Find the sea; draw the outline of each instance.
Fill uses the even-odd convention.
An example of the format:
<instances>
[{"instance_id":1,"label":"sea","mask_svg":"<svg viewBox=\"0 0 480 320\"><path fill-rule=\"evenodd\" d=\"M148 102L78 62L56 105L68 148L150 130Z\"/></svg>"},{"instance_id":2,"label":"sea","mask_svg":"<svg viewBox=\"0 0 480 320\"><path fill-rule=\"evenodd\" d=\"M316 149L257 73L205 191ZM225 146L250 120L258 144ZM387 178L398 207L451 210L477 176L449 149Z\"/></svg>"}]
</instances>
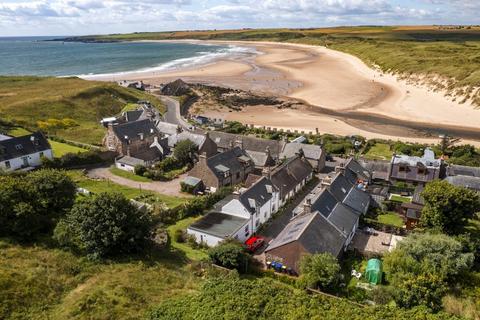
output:
<instances>
[{"instance_id":1,"label":"sea","mask_svg":"<svg viewBox=\"0 0 480 320\"><path fill-rule=\"evenodd\" d=\"M146 72L167 71L207 64L219 59L234 56L240 57L254 54L254 49L237 46L212 45L192 43L140 42L92 43L52 41L47 40L58 39L66 37L0 37L0 75L68 76L113 75L121 75L139 71Z\"/></svg>"}]
</instances>

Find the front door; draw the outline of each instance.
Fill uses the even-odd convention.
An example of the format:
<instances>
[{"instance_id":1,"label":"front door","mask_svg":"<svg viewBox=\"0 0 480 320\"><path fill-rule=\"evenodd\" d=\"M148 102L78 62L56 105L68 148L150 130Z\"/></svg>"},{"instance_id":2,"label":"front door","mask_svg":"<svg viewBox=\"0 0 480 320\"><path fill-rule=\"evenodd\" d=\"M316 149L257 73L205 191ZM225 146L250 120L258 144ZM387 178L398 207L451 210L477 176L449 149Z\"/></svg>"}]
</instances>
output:
<instances>
[{"instance_id":1,"label":"front door","mask_svg":"<svg viewBox=\"0 0 480 320\"><path fill-rule=\"evenodd\" d=\"M28 157L22 157L23 163L23 167L27 167L29 166Z\"/></svg>"}]
</instances>

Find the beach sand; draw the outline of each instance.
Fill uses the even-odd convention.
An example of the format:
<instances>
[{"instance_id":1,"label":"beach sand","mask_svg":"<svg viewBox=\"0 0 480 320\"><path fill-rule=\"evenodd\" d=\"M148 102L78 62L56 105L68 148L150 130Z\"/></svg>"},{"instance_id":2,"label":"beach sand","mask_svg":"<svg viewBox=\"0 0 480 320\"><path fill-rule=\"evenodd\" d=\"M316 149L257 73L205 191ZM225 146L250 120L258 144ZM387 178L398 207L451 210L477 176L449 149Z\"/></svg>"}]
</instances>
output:
<instances>
[{"instance_id":1,"label":"beach sand","mask_svg":"<svg viewBox=\"0 0 480 320\"><path fill-rule=\"evenodd\" d=\"M246 58L231 60L221 60L211 64L190 69L166 72L147 72L124 75L121 79L142 80L147 83L158 84L181 78L188 82L227 86L240 89L298 99L312 106L312 108L286 109L279 110L271 107L249 107L240 112L219 112L228 120L236 120L248 124L309 132L309 131L345 135L357 134L370 138L396 139L419 142L438 142L438 135L427 136L412 128L424 125L440 132L445 128L449 128L449 132L470 132L462 142L480 145L480 111L468 103L460 104L444 96L443 92L436 92L424 86L410 84L392 75L382 73L369 67L356 57L324 47L281 43L249 42L225 42L219 41L214 43L254 47L262 54ZM111 81L116 79L110 76L92 76L87 79ZM206 115L219 115L218 111L204 110ZM389 119L384 123L383 118Z\"/></svg>"}]
</instances>

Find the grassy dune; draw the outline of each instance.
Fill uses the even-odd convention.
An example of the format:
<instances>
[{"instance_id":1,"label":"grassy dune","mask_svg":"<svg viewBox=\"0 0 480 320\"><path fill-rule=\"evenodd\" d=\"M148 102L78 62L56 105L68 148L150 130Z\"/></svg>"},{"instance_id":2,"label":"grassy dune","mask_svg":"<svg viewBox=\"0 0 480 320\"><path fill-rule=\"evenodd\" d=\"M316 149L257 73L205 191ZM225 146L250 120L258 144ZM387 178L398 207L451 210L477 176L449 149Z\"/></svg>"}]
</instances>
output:
<instances>
[{"instance_id":1,"label":"grassy dune","mask_svg":"<svg viewBox=\"0 0 480 320\"><path fill-rule=\"evenodd\" d=\"M450 94L458 96L459 101L470 98L480 107L480 27L447 29L442 27L426 26L416 27L348 27L313 29L275 29L204 31L146 33L124 34L86 37L91 39L112 40L139 40L152 39L157 40L180 39L227 40L269 41L289 42L316 45L323 45L358 56L368 64L379 66L384 71L395 72L406 76L421 75L425 83L432 85L440 89L446 89ZM436 78L437 74L442 77L442 81Z\"/></svg>"},{"instance_id":2,"label":"grassy dune","mask_svg":"<svg viewBox=\"0 0 480 320\"><path fill-rule=\"evenodd\" d=\"M66 129L58 130L54 135L70 140L91 144L100 144L105 130L100 126L99 121L104 117L117 114L129 103L136 102L141 99L151 100L160 110L164 111L162 103L154 97L145 93L132 89L123 88L115 84L82 80L77 78L25 77L0 77L0 117L5 120L11 121L30 130L37 130L37 121L44 121L48 119L59 119L70 118L75 120L79 125Z\"/></svg>"},{"instance_id":3,"label":"grassy dune","mask_svg":"<svg viewBox=\"0 0 480 320\"><path fill-rule=\"evenodd\" d=\"M125 261L112 261L101 263L93 263L67 252L40 246L23 246L0 240L0 319L142 319L147 310L167 299L189 292L197 287L198 282L182 263L183 259L168 252L156 252L141 258L132 258Z\"/></svg>"}]
</instances>

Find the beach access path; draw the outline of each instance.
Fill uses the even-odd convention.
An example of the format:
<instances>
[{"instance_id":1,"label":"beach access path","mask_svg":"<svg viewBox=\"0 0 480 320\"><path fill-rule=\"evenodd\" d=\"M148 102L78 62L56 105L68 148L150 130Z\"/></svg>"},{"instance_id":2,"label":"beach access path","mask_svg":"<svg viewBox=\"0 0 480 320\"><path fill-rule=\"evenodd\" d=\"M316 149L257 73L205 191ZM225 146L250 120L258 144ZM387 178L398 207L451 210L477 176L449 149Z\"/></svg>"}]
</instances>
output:
<instances>
[{"instance_id":1,"label":"beach access path","mask_svg":"<svg viewBox=\"0 0 480 320\"><path fill-rule=\"evenodd\" d=\"M189 196L180 192L180 182L187 176L184 173L174 180L168 181L138 182L125 178L115 175L109 171L109 167L101 167L88 170L87 175L89 178L96 179L104 179L109 180L117 184L133 188L152 191L165 195L182 197L184 198Z\"/></svg>"},{"instance_id":2,"label":"beach access path","mask_svg":"<svg viewBox=\"0 0 480 320\"><path fill-rule=\"evenodd\" d=\"M184 130L191 131L192 127L188 122L183 119L180 112L180 102L175 99L166 96L160 95L155 95L167 106L167 111L164 116L164 120L169 123L173 124L180 125Z\"/></svg>"}]
</instances>

